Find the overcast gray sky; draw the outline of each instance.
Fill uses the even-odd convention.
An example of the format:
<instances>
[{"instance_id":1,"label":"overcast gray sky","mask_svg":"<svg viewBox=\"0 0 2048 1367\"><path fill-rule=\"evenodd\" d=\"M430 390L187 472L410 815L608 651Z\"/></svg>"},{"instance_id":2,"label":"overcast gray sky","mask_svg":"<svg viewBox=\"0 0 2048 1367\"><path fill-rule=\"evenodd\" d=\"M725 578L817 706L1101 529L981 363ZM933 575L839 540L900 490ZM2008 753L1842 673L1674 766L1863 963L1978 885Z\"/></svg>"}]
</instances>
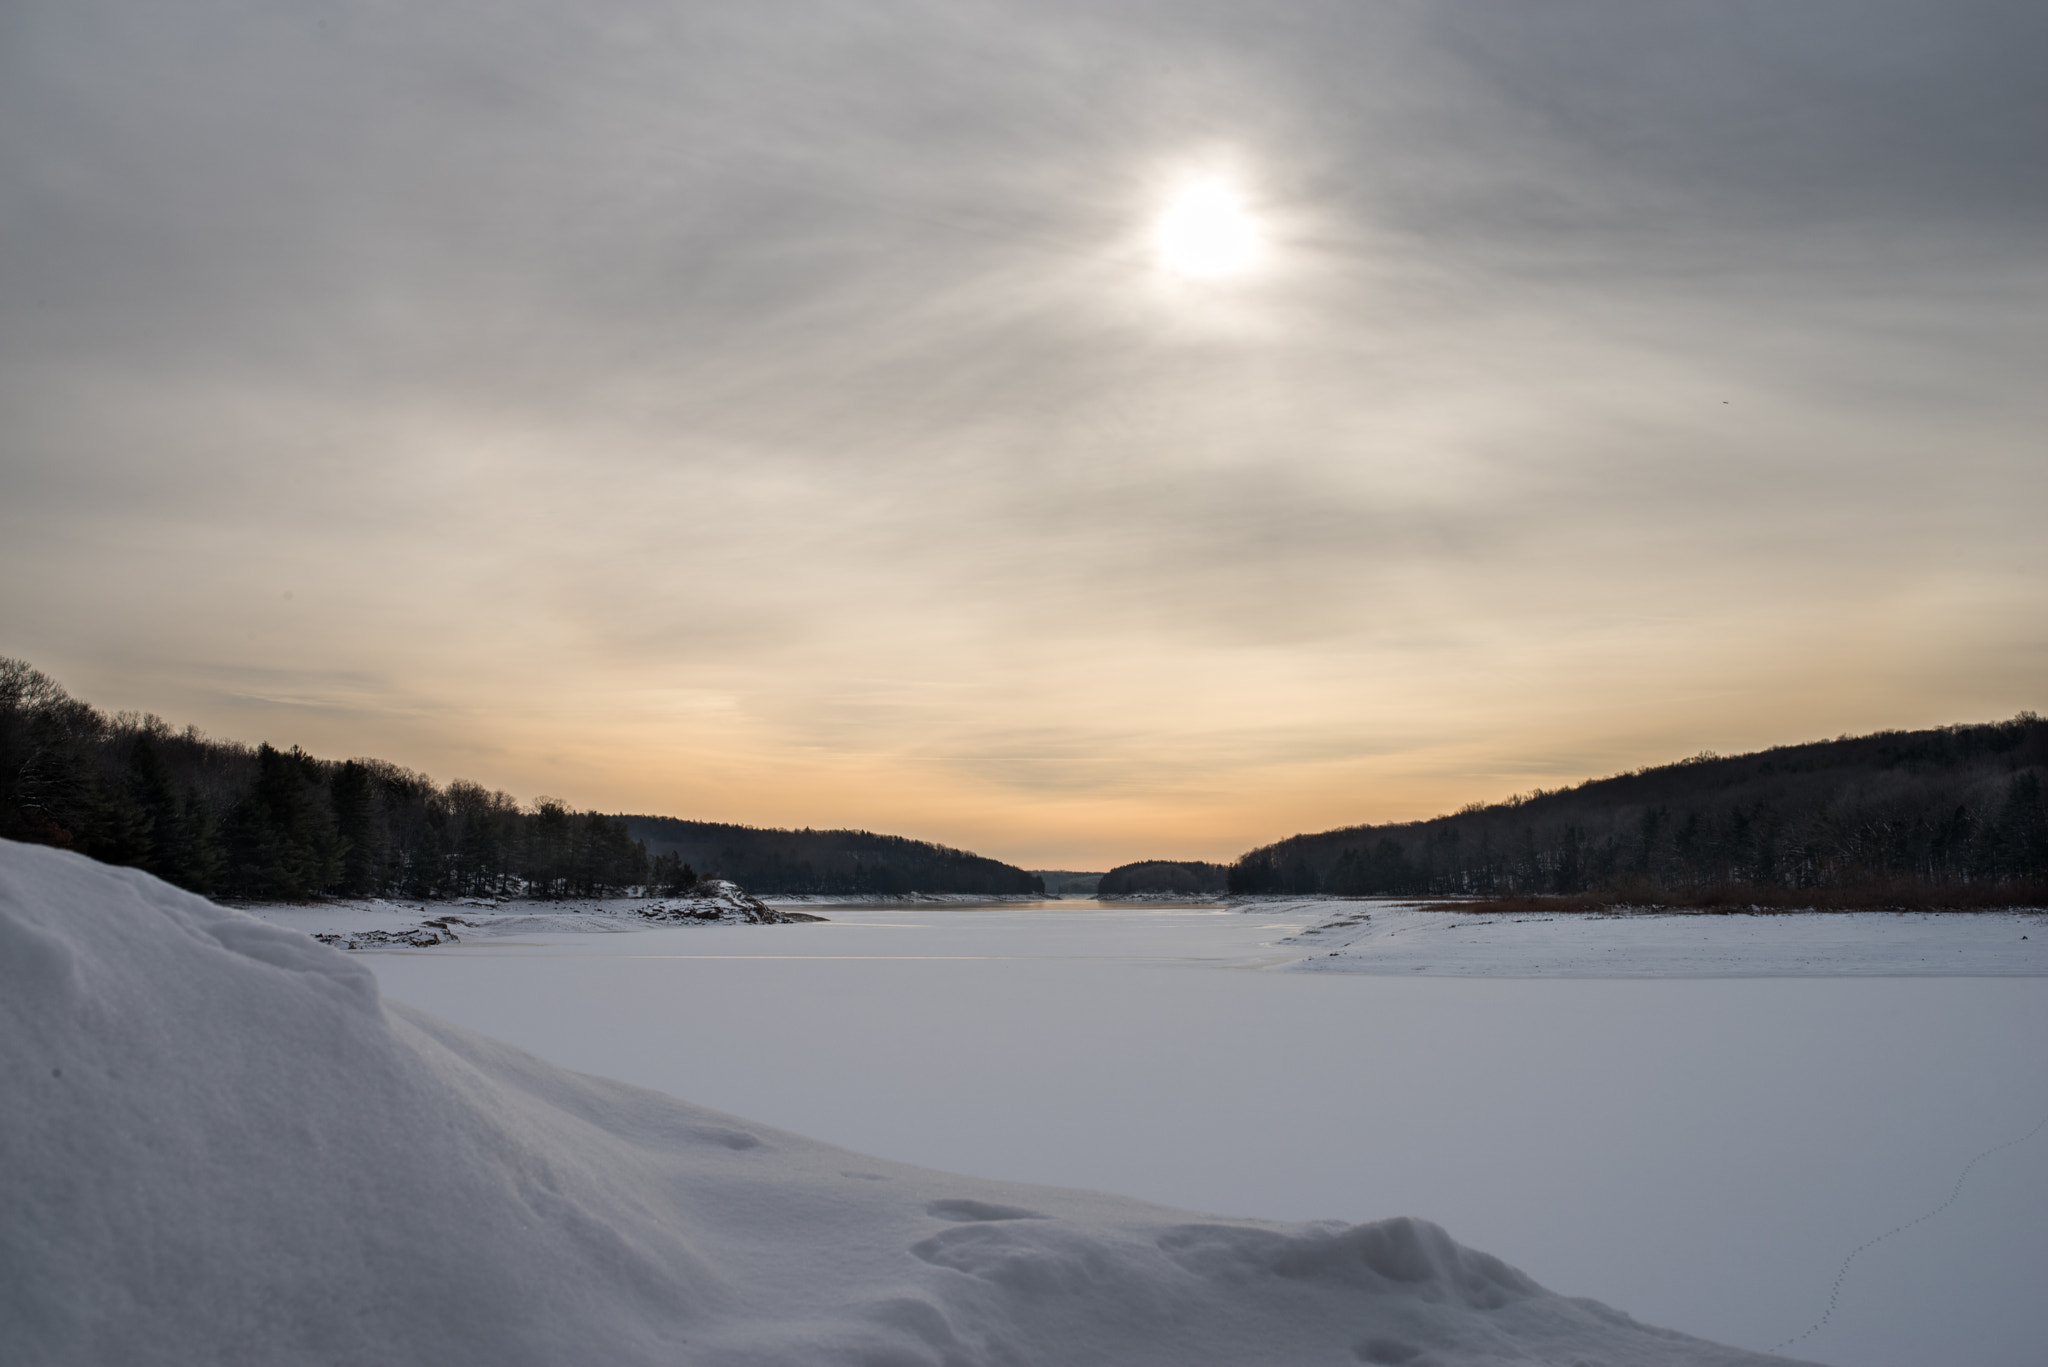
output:
<instances>
[{"instance_id":1,"label":"overcast gray sky","mask_svg":"<svg viewBox=\"0 0 2048 1367\"><path fill-rule=\"evenodd\" d=\"M0 652L28 658L91 700L333 756L363 754L582 805L771 824L864 826L941 839L1036 867L1232 854L1295 830L1417 815L1690 753L1997 716L2048 703L2048 253L2048 8L2035 0L1170 4L196 3L0 0ZM1252 247L1243 268L1209 275L1162 250L1158 222L1193 184L1227 196Z\"/></svg>"}]
</instances>

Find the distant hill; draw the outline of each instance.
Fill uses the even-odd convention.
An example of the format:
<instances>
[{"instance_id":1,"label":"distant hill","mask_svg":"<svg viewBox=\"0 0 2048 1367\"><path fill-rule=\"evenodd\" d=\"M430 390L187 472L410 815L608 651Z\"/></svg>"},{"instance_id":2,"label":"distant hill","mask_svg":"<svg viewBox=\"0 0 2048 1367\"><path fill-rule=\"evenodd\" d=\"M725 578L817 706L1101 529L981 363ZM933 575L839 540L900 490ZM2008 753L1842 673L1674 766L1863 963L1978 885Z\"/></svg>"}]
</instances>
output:
<instances>
[{"instance_id":1,"label":"distant hill","mask_svg":"<svg viewBox=\"0 0 2048 1367\"><path fill-rule=\"evenodd\" d=\"M899 895L913 892L994 895L1043 894L1040 877L1011 865L963 851L901 837L854 830L791 830L637 815L619 817L632 838L643 843L653 857L677 857L701 876L730 880L756 894Z\"/></svg>"},{"instance_id":2,"label":"distant hill","mask_svg":"<svg viewBox=\"0 0 2048 1367\"><path fill-rule=\"evenodd\" d=\"M1196 894L1226 891L1226 868L1222 865L1198 861L1145 861L1120 866L1103 875L1097 889L1098 896L1120 896L1147 893L1165 893Z\"/></svg>"},{"instance_id":3,"label":"distant hill","mask_svg":"<svg viewBox=\"0 0 2048 1367\"><path fill-rule=\"evenodd\" d=\"M1418 822L1360 826L1297 836L1247 852L1229 867L1232 892L1372 894L1592 894L1614 900L1787 903L1857 897L1908 905L2036 905L2048 897L2048 816L2042 792L2048 773L2048 721L2024 712L2011 721L1842 738L1723 758L1710 754Z\"/></svg>"},{"instance_id":4,"label":"distant hill","mask_svg":"<svg viewBox=\"0 0 2048 1367\"><path fill-rule=\"evenodd\" d=\"M1042 879L1047 895L1091 895L1096 892L1098 883L1103 876L1100 871L1090 872L1063 870L1033 870L1029 872Z\"/></svg>"}]
</instances>

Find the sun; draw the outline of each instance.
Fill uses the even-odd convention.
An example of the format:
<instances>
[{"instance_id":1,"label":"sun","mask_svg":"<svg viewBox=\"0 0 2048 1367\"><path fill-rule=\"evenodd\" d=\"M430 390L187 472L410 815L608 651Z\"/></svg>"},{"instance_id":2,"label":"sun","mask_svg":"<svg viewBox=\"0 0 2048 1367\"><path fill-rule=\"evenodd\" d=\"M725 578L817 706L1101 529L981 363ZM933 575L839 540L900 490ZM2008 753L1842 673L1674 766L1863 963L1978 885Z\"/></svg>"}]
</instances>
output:
<instances>
[{"instance_id":1,"label":"sun","mask_svg":"<svg viewBox=\"0 0 2048 1367\"><path fill-rule=\"evenodd\" d=\"M1221 179L1207 179L1184 185L1171 198L1154 223L1153 245L1158 264L1176 275L1206 279L1222 279L1246 274L1258 265L1265 246L1259 224L1236 187Z\"/></svg>"}]
</instances>

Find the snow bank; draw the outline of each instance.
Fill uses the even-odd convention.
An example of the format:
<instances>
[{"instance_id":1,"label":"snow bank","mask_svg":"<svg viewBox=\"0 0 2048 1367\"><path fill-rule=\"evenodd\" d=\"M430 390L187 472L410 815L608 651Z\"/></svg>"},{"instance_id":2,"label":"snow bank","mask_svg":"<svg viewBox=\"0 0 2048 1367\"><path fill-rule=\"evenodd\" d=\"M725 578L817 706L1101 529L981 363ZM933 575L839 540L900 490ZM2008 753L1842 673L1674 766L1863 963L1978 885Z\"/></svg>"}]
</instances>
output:
<instances>
[{"instance_id":1,"label":"snow bank","mask_svg":"<svg viewBox=\"0 0 2048 1367\"><path fill-rule=\"evenodd\" d=\"M0 1349L11 1364L93 1363L782 1364L1384 1363L1735 1364L1774 1361L1646 1327L1591 1302L1561 1298L1420 1220L1290 1225L1205 1219L1110 1196L965 1179L869 1159L624 1085L577 1074L383 999L365 966L298 933L62 851L0 843Z\"/></svg>"}]
</instances>

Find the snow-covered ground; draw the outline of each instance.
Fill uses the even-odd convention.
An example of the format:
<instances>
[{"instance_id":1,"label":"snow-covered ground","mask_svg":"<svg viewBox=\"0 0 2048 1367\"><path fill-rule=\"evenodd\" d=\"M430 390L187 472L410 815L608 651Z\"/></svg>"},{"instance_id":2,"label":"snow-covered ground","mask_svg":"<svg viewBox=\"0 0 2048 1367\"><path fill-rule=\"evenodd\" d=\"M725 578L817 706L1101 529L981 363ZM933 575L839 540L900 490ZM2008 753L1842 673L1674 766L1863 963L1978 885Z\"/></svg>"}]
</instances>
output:
<instances>
[{"instance_id":1,"label":"snow-covered ground","mask_svg":"<svg viewBox=\"0 0 2048 1367\"><path fill-rule=\"evenodd\" d=\"M680 921L760 921L763 906L804 914L948 909L985 913L954 927L979 933L993 924L986 913L1005 908L1032 913L1021 925L1038 941L1091 957L1124 952L1116 947L1134 930L1151 940L1170 934L1178 953L1295 971L1470 977L1681 978L1811 976L2048 976L2048 912L1916 913L1880 912L1782 913L1484 913L1390 899L1238 899L1144 895L1114 899L979 899L953 894L910 898L750 897L729 883L695 898L352 900L242 907L260 919L357 947L423 930L424 945L542 935L629 932ZM1259 922L1252 930L1198 914L1223 907ZM1157 910L1171 915L1121 919L1113 913Z\"/></svg>"},{"instance_id":2,"label":"snow-covered ground","mask_svg":"<svg viewBox=\"0 0 2048 1367\"><path fill-rule=\"evenodd\" d=\"M1671 918L1725 942L1708 978L1668 956L1644 979L1664 918L1526 926L1546 955L1515 976L1461 977L1452 957L1378 976L1304 970L1321 949L1303 931L1365 910L1391 926L1404 914L1383 904L1110 905L1067 902L976 909L822 908L827 925L711 927L603 937L539 935L359 957L392 995L570 1066L617 1077L874 1154L981 1176L1114 1191L1183 1208L1269 1218L1425 1216L1551 1285L1705 1337L1766 1350L1819 1320L1850 1250L1943 1204L1976 1155L2031 1133L2048 1114L2048 978L2040 978L2033 921L2011 918ZM1955 1362L2033 1367L2048 1331L2037 1275L2048 1262L2048 1133L1979 1162L1953 1206L1856 1257L1827 1326L1788 1351L1853 1367ZM1982 939L1986 977L1926 976L1913 935ZM1807 937L1852 936L1815 977L1811 941L1757 939L1749 929L1805 924ZM1548 952L1573 942L1602 977L1550 977ZM1644 936L1639 963L1615 963L1603 937L1633 929Z\"/></svg>"},{"instance_id":3,"label":"snow-covered ground","mask_svg":"<svg viewBox=\"0 0 2048 1367\"><path fill-rule=\"evenodd\" d=\"M2040 912L1912 913L1888 912L1779 913L1474 913L1378 900L1253 903L1241 909L1256 915L1313 917L1312 925L1284 942L1306 956L1294 967L1300 971L1504 977L2044 976L2048 974L2048 916Z\"/></svg>"},{"instance_id":4,"label":"snow-covered ground","mask_svg":"<svg viewBox=\"0 0 2048 1367\"><path fill-rule=\"evenodd\" d=\"M149 879L51 849L0 844L0 1347L8 1364L194 1363L668 1364L743 1367L795 1364L1472 1364L1743 1364L1764 1359L1644 1326L1593 1302L1563 1298L1418 1219L1287 1224L1186 1214L1121 1197L967 1178L871 1158L616 1082L581 1075L381 996L369 961ZM681 946L699 937L777 939L824 928L696 927L559 942ZM784 1003L762 1002L703 1039L669 1038L675 1051L716 1052ZM490 967L509 947L456 945L417 961Z\"/></svg>"}]
</instances>

